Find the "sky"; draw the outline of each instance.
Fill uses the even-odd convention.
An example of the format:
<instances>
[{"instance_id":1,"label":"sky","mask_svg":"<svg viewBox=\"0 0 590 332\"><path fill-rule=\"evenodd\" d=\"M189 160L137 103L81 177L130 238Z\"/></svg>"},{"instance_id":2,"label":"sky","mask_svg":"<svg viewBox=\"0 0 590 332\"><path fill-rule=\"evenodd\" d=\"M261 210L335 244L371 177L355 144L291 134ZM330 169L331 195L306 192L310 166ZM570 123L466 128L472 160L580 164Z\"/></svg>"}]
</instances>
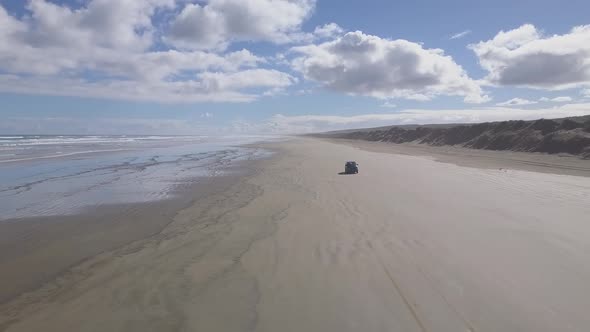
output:
<instances>
[{"instance_id":1,"label":"sky","mask_svg":"<svg viewBox=\"0 0 590 332\"><path fill-rule=\"evenodd\" d=\"M477 122L516 119L550 118L590 114L590 2L586 0L553 1L543 0L450 1L436 0L397 1L283 0L0 0L0 134L287 134L395 124Z\"/></svg>"}]
</instances>

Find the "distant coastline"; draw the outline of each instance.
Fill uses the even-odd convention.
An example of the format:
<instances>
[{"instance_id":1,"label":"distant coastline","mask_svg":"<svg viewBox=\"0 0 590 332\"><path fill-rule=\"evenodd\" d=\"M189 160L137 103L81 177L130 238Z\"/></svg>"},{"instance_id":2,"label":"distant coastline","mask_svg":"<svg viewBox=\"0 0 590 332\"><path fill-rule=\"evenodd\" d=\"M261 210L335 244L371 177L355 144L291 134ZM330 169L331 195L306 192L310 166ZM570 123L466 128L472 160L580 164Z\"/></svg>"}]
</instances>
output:
<instances>
[{"instance_id":1,"label":"distant coastline","mask_svg":"<svg viewBox=\"0 0 590 332\"><path fill-rule=\"evenodd\" d=\"M413 143L426 144L432 146L456 146L475 149L494 150L504 150L524 152L539 152L552 154L565 153L578 156L585 159L590 159L590 115L586 116L555 119L542 119L530 121L517 120L513 121L490 122L474 124L444 124L422 125L406 125L339 131L313 134L309 135L315 137L372 141L396 143Z\"/></svg>"}]
</instances>

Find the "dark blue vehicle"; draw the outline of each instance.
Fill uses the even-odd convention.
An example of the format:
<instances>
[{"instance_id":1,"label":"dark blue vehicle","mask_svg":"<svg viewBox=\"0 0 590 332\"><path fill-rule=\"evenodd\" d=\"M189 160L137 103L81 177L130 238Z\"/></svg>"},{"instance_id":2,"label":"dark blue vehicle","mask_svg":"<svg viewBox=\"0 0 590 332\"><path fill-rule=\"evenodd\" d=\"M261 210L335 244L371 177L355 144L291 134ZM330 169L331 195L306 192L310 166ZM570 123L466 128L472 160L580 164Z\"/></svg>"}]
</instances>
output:
<instances>
[{"instance_id":1,"label":"dark blue vehicle","mask_svg":"<svg viewBox=\"0 0 590 332\"><path fill-rule=\"evenodd\" d=\"M345 165L345 174L356 174L359 172L358 163L357 163L354 161L347 161Z\"/></svg>"}]
</instances>

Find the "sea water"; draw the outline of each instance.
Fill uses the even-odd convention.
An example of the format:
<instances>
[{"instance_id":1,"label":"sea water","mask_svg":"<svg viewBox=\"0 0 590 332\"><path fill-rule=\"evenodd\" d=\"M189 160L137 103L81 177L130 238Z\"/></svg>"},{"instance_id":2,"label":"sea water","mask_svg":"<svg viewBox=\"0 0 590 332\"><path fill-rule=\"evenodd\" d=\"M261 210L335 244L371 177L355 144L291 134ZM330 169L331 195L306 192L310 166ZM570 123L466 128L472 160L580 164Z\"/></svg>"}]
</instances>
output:
<instances>
[{"instance_id":1,"label":"sea water","mask_svg":"<svg viewBox=\"0 0 590 332\"><path fill-rule=\"evenodd\" d=\"M278 138L261 136L56 136L0 135L0 220L30 217L74 214L87 207L99 205L146 202L171 198L177 192L179 187L193 185L204 177L222 176L240 161L266 157L270 153L262 149L243 146L249 143Z\"/></svg>"}]
</instances>

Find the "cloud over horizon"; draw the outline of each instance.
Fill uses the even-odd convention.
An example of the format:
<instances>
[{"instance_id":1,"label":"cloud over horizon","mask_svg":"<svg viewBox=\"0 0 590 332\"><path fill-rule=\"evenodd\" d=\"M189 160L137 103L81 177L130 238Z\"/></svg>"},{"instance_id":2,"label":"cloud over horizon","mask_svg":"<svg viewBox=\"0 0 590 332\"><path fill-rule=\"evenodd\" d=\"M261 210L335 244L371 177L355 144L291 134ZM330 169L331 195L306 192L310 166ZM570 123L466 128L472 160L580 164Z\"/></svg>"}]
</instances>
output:
<instances>
[{"instance_id":1,"label":"cloud over horizon","mask_svg":"<svg viewBox=\"0 0 590 332\"><path fill-rule=\"evenodd\" d=\"M533 120L541 118L556 118L585 115L590 114L590 103L582 103L580 104L568 104L557 107L530 109L523 109L503 107L490 107L470 109L447 109L439 110L417 109L408 109L393 113L378 113L347 116L329 115L307 115L291 116L279 114L274 115L262 128L270 128L268 131L298 133L308 133L322 131L375 127L392 125L415 124L473 123L512 120Z\"/></svg>"},{"instance_id":2,"label":"cloud over horizon","mask_svg":"<svg viewBox=\"0 0 590 332\"><path fill-rule=\"evenodd\" d=\"M153 16L161 12L172 12L178 4L172 0L91 0L77 9L43 0L31 0L26 7L26 14L21 19L11 16L0 4L0 71L0 90L6 92L44 94L169 102L200 102L204 101L247 102L257 99L267 91L288 86L297 80L291 75L266 66L267 60L245 49L229 52L212 52L204 50L153 49L159 42L160 28L153 24ZM298 29L296 25L264 27L259 33L278 34ZM295 9L289 9L293 4L286 0L271 2L279 7L285 6L284 15L291 15ZM299 1L299 5L313 7L313 1ZM243 1L216 1L229 6Z\"/></svg>"},{"instance_id":3,"label":"cloud over horizon","mask_svg":"<svg viewBox=\"0 0 590 332\"><path fill-rule=\"evenodd\" d=\"M285 89L297 83L296 74L336 91L385 99L400 98L425 101L441 96L460 96L468 103L481 103L489 100L476 81L470 78L466 71L441 49L428 49L417 43L401 39L390 40L356 31L347 33L335 22L318 25L312 32L302 31L302 24L312 15L316 5L316 0L214 0L194 2L169 0L90 0L75 8L45 0L31 0L26 3L24 16L10 15L0 4L0 89L5 92L44 94L170 102L249 102ZM290 49L299 56L292 62L292 71L276 68L282 64L277 57L260 56L247 49L229 51L228 46L241 42L264 42L276 45L301 44ZM227 77L240 78L240 84L229 84ZM154 20L155 16L167 17L167 21Z\"/></svg>"},{"instance_id":4,"label":"cloud over horizon","mask_svg":"<svg viewBox=\"0 0 590 332\"><path fill-rule=\"evenodd\" d=\"M16 106L8 106L4 112L13 116L26 107L31 114L41 114L45 106L40 100L53 102L54 113L80 112L92 103L116 104L123 113L136 107L139 113L152 106L163 120L167 111L182 119L183 111L216 116L198 118L193 122L230 122L247 131L259 128L288 128L297 124L297 130L308 130L301 122L343 126L336 114L355 114L352 124L365 125L386 121L448 121L465 121L507 118L526 115L579 114L565 106L582 104L590 99L590 25L568 26L522 24L511 29L506 20L487 26L475 25L450 27L439 25L438 30L395 29L384 19L379 23L350 14L366 7L362 2L348 5L327 14L320 0L26 0L0 3L0 93L22 101ZM183 122L165 121L168 131L177 123L179 130L189 131L191 126L179 126ZM165 128L144 121L142 128ZM49 98L40 96L59 96L80 98ZM312 112L314 117L296 118ZM560 32L553 36L543 29ZM253 119L265 121L260 127ZM271 120L271 114L284 114ZM426 111L437 107L441 112Z\"/></svg>"},{"instance_id":5,"label":"cloud over horizon","mask_svg":"<svg viewBox=\"0 0 590 332\"><path fill-rule=\"evenodd\" d=\"M293 60L293 68L302 73L306 79L318 82L325 87L335 91L356 95L367 96L384 99L393 98L402 98L420 100L429 100L440 95L462 96L467 103L481 103L489 100L477 83L470 78L461 66L439 49L425 49L422 45L404 40L389 40L355 31L347 33L343 36L324 43L293 47L291 51L299 55Z\"/></svg>"},{"instance_id":6,"label":"cloud over horizon","mask_svg":"<svg viewBox=\"0 0 590 332\"><path fill-rule=\"evenodd\" d=\"M534 25L526 24L518 28L507 31L500 31L493 39L473 44L469 46L479 58L479 63L489 73L486 79L490 84L505 86L516 86L552 90L560 90L590 85L590 25L573 27L570 32L562 35L545 36Z\"/></svg>"}]
</instances>

